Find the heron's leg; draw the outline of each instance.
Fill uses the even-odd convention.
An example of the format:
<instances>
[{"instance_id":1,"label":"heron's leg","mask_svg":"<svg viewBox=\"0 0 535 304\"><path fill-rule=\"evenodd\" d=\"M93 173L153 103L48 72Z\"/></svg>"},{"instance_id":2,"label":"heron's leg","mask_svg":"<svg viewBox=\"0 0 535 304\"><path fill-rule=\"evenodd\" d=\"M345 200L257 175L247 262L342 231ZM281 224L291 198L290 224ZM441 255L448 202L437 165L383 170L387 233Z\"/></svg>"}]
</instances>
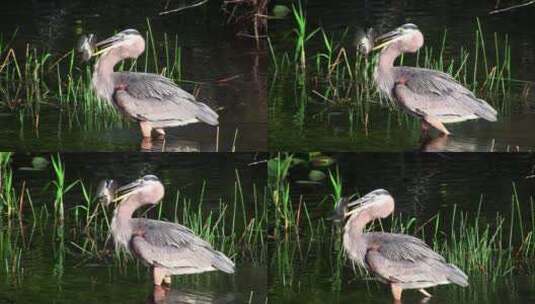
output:
<instances>
[{"instance_id":1,"label":"heron's leg","mask_svg":"<svg viewBox=\"0 0 535 304\"><path fill-rule=\"evenodd\" d=\"M165 277L166 277L167 273L164 269L158 267L154 267L153 269L153 273L154 285L157 286L161 286L162 282L163 282Z\"/></svg>"},{"instance_id":2,"label":"heron's leg","mask_svg":"<svg viewBox=\"0 0 535 304\"><path fill-rule=\"evenodd\" d=\"M168 275L164 277L163 282L168 285L170 286L172 282L172 279L170 275Z\"/></svg>"},{"instance_id":3,"label":"heron's leg","mask_svg":"<svg viewBox=\"0 0 535 304\"><path fill-rule=\"evenodd\" d=\"M400 301L401 300L402 292L403 291L401 287L399 285L395 284L391 284L391 288L392 294L394 298L396 301Z\"/></svg>"},{"instance_id":4,"label":"heron's leg","mask_svg":"<svg viewBox=\"0 0 535 304\"><path fill-rule=\"evenodd\" d=\"M166 297L167 290L164 287L160 286L156 285L158 286L154 286L153 293L153 299L154 303L159 303L163 301Z\"/></svg>"},{"instance_id":5,"label":"heron's leg","mask_svg":"<svg viewBox=\"0 0 535 304\"><path fill-rule=\"evenodd\" d=\"M140 121L140 125L142 136L145 138L150 138L151 136L152 131L152 127L150 123L151 122L145 121Z\"/></svg>"},{"instance_id":6,"label":"heron's leg","mask_svg":"<svg viewBox=\"0 0 535 304\"><path fill-rule=\"evenodd\" d=\"M426 297L432 297L432 295L426 291L426 290L422 288L422 289L417 290L424 295Z\"/></svg>"},{"instance_id":7,"label":"heron's leg","mask_svg":"<svg viewBox=\"0 0 535 304\"><path fill-rule=\"evenodd\" d=\"M141 144L141 150L146 151L151 151L153 144L152 140L151 138L143 137Z\"/></svg>"},{"instance_id":8,"label":"heron's leg","mask_svg":"<svg viewBox=\"0 0 535 304\"><path fill-rule=\"evenodd\" d=\"M155 133L157 133L162 137L164 137L166 134L164 129L162 128L158 128L154 130L157 132Z\"/></svg>"},{"instance_id":9,"label":"heron's leg","mask_svg":"<svg viewBox=\"0 0 535 304\"><path fill-rule=\"evenodd\" d=\"M446 128L444 125L438 118L431 116L428 115L428 116L423 117L423 121L421 122L424 122L433 127L445 135L449 135L450 133Z\"/></svg>"}]
</instances>

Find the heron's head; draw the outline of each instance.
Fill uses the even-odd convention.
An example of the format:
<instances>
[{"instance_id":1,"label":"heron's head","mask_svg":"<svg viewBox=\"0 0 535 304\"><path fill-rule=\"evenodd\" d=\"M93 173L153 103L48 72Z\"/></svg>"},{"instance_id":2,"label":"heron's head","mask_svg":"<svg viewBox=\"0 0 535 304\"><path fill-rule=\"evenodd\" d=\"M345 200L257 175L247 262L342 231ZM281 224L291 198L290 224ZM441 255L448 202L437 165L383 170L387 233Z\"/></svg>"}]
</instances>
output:
<instances>
[{"instance_id":1,"label":"heron's head","mask_svg":"<svg viewBox=\"0 0 535 304\"><path fill-rule=\"evenodd\" d=\"M372 50L377 50L383 48L392 47L396 47L402 52L409 52L413 53L417 51L423 46L424 40L423 35L415 24L407 23L395 29L376 38L375 41L376 45Z\"/></svg>"},{"instance_id":2,"label":"heron's head","mask_svg":"<svg viewBox=\"0 0 535 304\"><path fill-rule=\"evenodd\" d=\"M157 204L163 197L165 192L163 185L156 175L146 175L126 185L116 188L112 193L113 199L104 202L108 205L114 202L120 203L124 201L128 198L135 196L136 200L140 205L151 204Z\"/></svg>"},{"instance_id":3,"label":"heron's head","mask_svg":"<svg viewBox=\"0 0 535 304\"><path fill-rule=\"evenodd\" d=\"M122 58L132 58L134 59L140 56L143 52L145 48L145 41L143 37L137 30L133 29L126 29L108 38L94 44L94 47L99 49L91 55L96 56L101 54L105 55L112 51L118 53L116 54Z\"/></svg>"},{"instance_id":4,"label":"heron's head","mask_svg":"<svg viewBox=\"0 0 535 304\"><path fill-rule=\"evenodd\" d=\"M394 200L388 191L381 189L377 189L363 196L356 200L352 200L353 197L343 198L338 202L333 219L340 221L342 221L352 215L366 211L371 218L384 218L389 216L394 210Z\"/></svg>"}]
</instances>

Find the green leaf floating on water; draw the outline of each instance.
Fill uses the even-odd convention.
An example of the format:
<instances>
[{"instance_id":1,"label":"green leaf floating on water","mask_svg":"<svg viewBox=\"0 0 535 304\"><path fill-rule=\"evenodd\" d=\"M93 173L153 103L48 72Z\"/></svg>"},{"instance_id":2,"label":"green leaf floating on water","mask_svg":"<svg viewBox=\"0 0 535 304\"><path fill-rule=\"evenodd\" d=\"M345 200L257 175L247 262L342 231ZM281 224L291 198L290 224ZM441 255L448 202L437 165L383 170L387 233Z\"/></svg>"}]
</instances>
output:
<instances>
[{"instance_id":1,"label":"green leaf floating on water","mask_svg":"<svg viewBox=\"0 0 535 304\"><path fill-rule=\"evenodd\" d=\"M324 180L327 176L324 172L317 170L311 170L309 173L308 178L309 176L309 180L316 182L318 182Z\"/></svg>"},{"instance_id":2,"label":"green leaf floating on water","mask_svg":"<svg viewBox=\"0 0 535 304\"><path fill-rule=\"evenodd\" d=\"M32 167L20 167L19 170L26 171L40 171L46 169L46 168L49 164L49 162L46 158L37 156L32 159Z\"/></svg>"},{"instance_id":3,"label":"green leaf floating on water","mask_svg":"<svg viewBox=\"0 0 535 304\"><path fill-rule=\"evenodd\" d=\"M46 158L42 157L34 157L32 161L32 167L37 170L43 170L48 166L49 162Z\"/></svg>"},{"instance_id":4,"label":"green leaf floating on water","mask_svg":"<svg viewBox=\"0 0 535 304\"><path fill-rule=\"evenodd\" d=\"M286 18L290 12L290 10L287 6L283 5L275 5L273 8L272 12L275 18L281 18L279 19Z\"/></svg>"}]
</instances>

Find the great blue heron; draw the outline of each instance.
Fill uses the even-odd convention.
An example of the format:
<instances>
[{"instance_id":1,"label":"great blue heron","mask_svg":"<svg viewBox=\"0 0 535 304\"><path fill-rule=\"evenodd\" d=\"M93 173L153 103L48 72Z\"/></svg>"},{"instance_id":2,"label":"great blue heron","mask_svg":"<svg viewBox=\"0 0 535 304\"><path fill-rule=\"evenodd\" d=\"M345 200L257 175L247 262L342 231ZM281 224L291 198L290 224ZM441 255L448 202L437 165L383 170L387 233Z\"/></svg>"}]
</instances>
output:
<instances>
[{"instance_id":1,"label":"great blue heron","mask_svg":"<svg viewBox=\"0 0 535 304\"><path fill-rule=\"evenodd\" d=\"M376 41L381 43L373 49L382 49L375 72L375 81L380 91L406 111L422 120L422 132L426 133L430 125L445 135L451 134L444 125L469 120L482 118L489 121L497 121L497 111L485 101L476 97L472 92L453 79L449 74L439 71L422 68L399 66L394 67L394 60L403 53L415 53L423 46L424 38L416 25L408 23L401 26L396 29L378 37Z\"/></svg>"},{"instance_id":2,"label":"great blue heron","mask_svg":"<svg viewBox=\"0 0 535 304\"><path fill-rule=\"evenodd\" d=\"M364 233L363 230L367 224L375 219L388 217L394 210L394 198L385 190L379 189L371 192L357 200L353 201L347 198L340 201L337 207L336 212L339 219L347 219L344 227L343 240L344 248L350 259L366 269L377 277L379 281L390 285L393 297L396 301L400 301L403 289L417 289L427 297L432 296L424 289L434 286L453 283L464 287L468 286L468 276L454 265L448 264L442 256L435 252L423 241L412 236L402 234L379 232L372 232Z\"/></svg>"},{"instance_id":3,"label":"great blue heron","mask_svg":"<svg viewBox=\"0 0 535 304\"><path fill-rule=\"evenodd\" d=\"M93 87L99 96L109 101L121 112L139 122L143 138L150 138L153 128L160 136L165 136L164 128L185 125L198 122L203 122L213 126L218 125L218 114L205 104L197 101L194 96L178 87L172 80L157 74L134 72L114 72L114 66L121 61L128 58L135 59L142 54L145 48L145 41L138 31L133 29L128 29L95 44L94 47L100 47L98 51L89 50L89 57L102 54L95 64L92 81ZM89 47L86 42L83 47Z\"/></svg>"},{"instance_id":4,"label":"great blue heron","mask_svg":"<svg viewBox=\"0 0 535 304\"><path fill-rule=\"evenodd\" d=\"M171 275L188 274L219 270L228 273L234 273L235 266L233 262L222 253L213 249L210 244L197 236L189 229L179 224L143 218L132 218L134 211L144 205L155 205L164 197L164 186L155 175L147 175L127 185L120 187L113 181L106 181L101 184L98 196L107 206L113 202L118 202L111 224L111 230L116 248L123 249L137 257L143 262L152 267L154 285L160 287L162 283L171 284Z\"/></svg>"}]
</instances>

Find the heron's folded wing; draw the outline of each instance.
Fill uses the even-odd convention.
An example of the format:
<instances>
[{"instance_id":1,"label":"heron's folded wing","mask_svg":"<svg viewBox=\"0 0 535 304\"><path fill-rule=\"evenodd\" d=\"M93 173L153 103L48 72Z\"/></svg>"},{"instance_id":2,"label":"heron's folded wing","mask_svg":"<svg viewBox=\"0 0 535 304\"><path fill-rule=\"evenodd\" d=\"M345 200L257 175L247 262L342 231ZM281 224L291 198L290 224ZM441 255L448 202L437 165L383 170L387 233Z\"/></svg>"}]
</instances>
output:
<instances>
[{"instance_id":1,"label":"heron's folded wing","mask_svg":"<svg viewBox=\"0 0 535 304\"><path fill-rule=\"evenodd\" d=\"M203 268L205 269L211 266L211 256L207 252L205 248L199 247L195 247L187 245L183 246L157 246L153 244L143 236L134 236L131 241L131 247L134 252L144 260L152 264L170 268Z\"/></svg>"},{"instance_id":2,"label":"heron's folded wing","mask_svg":"<svg viewBox=\"0 0 535 304\"><path fill-rule=\"evenodd\" d=\"M156 246L162 247L165 246L173 246L180 247L192 245L203 247L211 247L210 244L196 235L188 228L179 224L142 218L135 218L131 220L134 231L140 231L148 242Z\"/></svg>"},{"instance_id":3,"label":"heron's folded wing","mask_svg":"<svg viewBox=\"0 0 535 304\"><path fill-rule=\"evenodd\" d=\"M210 244L197 236L190 229L178 224L172 223L140 218L141 219L132 219L132 222L134 231L139 231L139 236L134 237L132 241L132 248L138 254L148 261L153 261L163 266L172 268L181 267L185 267L194 260L198 265L211 266L226 272L234 272L234 263L222 253L213 249Z\"/></svg>"},{"instance_id":4,"label":"heron's folded wing","mask_svg":"<svg viewBox=\"0 0 535 304\"><path fill-rule=\"evenodd\" d=\"M435 261L430 263L426 261L393 260L387 257L379 251L375 250L370 250L366 255L366 262L370 270L382 279L392 283L404 283L427 282L441 283L447 281L445 275L440 270Z\"/></svg>"},{"instance_id":5,"label":"heron's folded wing","mask_svg":"<svg viewBox=\"0 0 535 304\"><path fill-rule=\"evenodd\" d=\"M373 233L368 233L368 242L370 247L375 249L387 258L393 261L407 261L411 262L420 261L428 259L445 262L445 259L439 254L434 251L422 240L409 235L390 233Z\"/></svg>"},{"instance_id":6,"label":"heron's folded wing","mask_svg":"<svg viewBox=\"0 0 535 304\"><path fill-rule=\"evenodd\" d=\"M398 101L399 101L409 110L420 115L426 115L454 121L475 116L483 118L490 121L496 121L497 117L497 112L485 100L479 99L469 90L456 81L448 74L438 71L420 68L400 67L395 67L396 82L393 93Z\"/></svg>"},{"instance_id":7,"label":"heron's folded wing","mask_svg":"<svg viewBox=\"0 0 535 304\"><path fill-rule=\"evenodd\" d=\"M122 87L114 92L114 98L118 106L124 111L137 119L144 120L157 121L178 120L188 123L195 119L211 125L218 125L218 114L211 109L206 104L196 101L194 96L178 87L174 82L167 78L156 74L123 72L116 74L118 78L118 83L122 84Z\"/></svg>"}]
</instances>

